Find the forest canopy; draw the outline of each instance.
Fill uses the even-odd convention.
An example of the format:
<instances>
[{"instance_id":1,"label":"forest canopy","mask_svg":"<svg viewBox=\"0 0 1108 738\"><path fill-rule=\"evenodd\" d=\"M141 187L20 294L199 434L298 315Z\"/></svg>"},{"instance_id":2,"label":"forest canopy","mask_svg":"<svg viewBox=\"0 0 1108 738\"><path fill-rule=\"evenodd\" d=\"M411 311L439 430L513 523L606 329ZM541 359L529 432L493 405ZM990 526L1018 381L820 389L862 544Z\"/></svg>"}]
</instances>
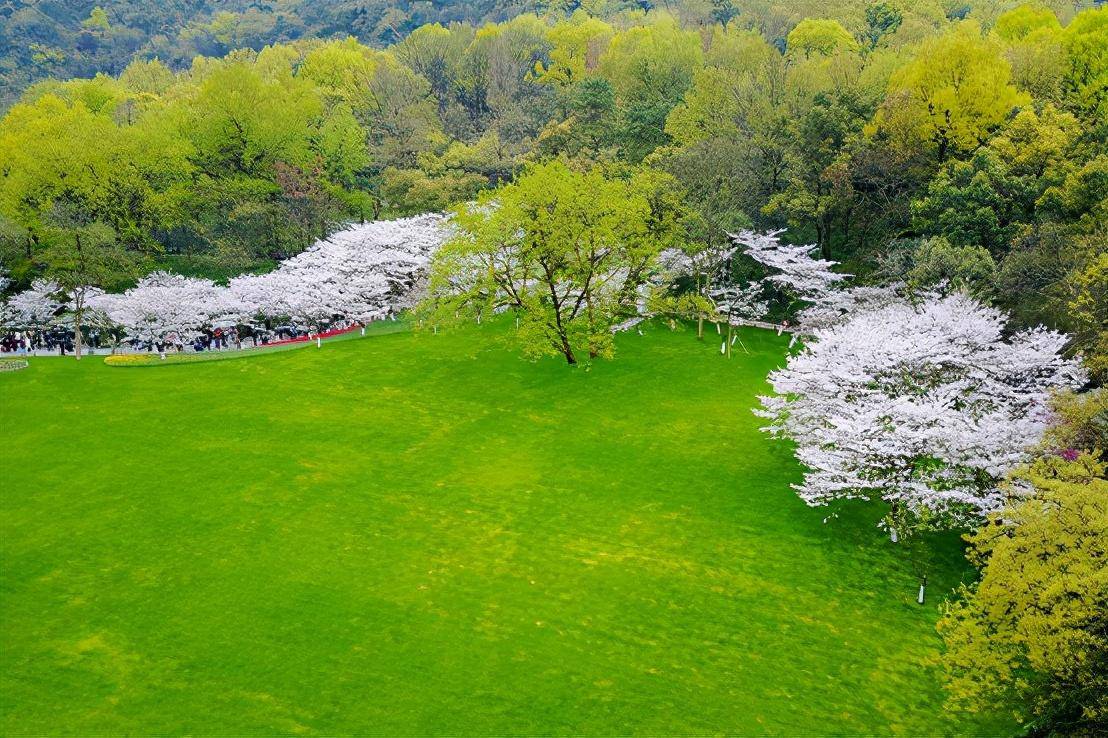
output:
<instances>
[{"instance_id":1,"label":"forest canopy","mask_svg":"<svg viewBox=\"0 0 1108 738\"><path fill-rule=\"evenodd\" d=\"M512 179L526 166L556 159L582 172L597 165L626 178L646 169L669 175L687 212L684 241L712 246L740 227L787 228L790 242L811 242L854 272L921 283L959 282L1014 314L1019 324L1043 323L1071 332L1103 377L1108 237L1108 9L1070 4L877 0L873 2L594 2L575 3L233 3L11 3L0 7L7 49L1 70L10 104L0 126L0 258L16 289L66 260L75 247L110 249L121 269L97 277L109 289L124 287L158 267L222 279L244 270L264 270L348 222L448 209Z\"/></svg>"}]
</instances>

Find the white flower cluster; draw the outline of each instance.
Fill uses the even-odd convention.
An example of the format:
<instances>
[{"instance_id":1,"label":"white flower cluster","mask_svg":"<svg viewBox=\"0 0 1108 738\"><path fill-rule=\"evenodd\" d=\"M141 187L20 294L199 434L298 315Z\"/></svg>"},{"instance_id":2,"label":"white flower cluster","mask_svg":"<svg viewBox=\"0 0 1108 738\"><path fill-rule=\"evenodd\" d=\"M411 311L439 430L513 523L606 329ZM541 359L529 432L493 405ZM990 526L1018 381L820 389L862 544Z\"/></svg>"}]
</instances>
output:
<instances>
[{"instance_id":1,"label":"white flower cluster","mask_svg":"<svg viewBox=\"0 0 1108 738\"><path fill-rule=\"evenodd\" d=\"M320 241L302 253L281 263L272 273L236 276L225 287L206 280L158 272L149 275L123 294L87 293L86 306L122 328L132 337L159 338L174 332L183 338L221 321L247 322L261 318L288 319L303 326L338 317L361 322L386 317L414 304L426 279L431 256L449 236L449 225L443 215L432 214L353 226ZM37 281L31 290L13 296L4 310L4 324L25 327L50 324L62 305L57 299L57 285Z\"/></svg>"},{"instance_id":2,"label":"white flower cluster","mask_svg":"<svg viewBox=\"0 0 1108 738\"><path fill-rule=\"evenodd\" d=\"M763 409L758 414L772 421L766 430L795 440L797 458L809 469L797 492L808 504L821 505L837 498L880 498L911 514L962 522L998 508L1004 499L997 483L1017 465L1028 460L1028 450L1040 440L1048 418L1048 400L1052 389L1077 387L1086 379L1078 362L1062 356L1067 336L1041 328L1004 337L1005 314L960 292L944 296L928 293L915 302L879 300L869 308L864 298L837 324L814 329L805 349L790 358L787 367L769 374L775 395L761 398Z\"/></svg>"},{"instance_id":3,"label":"white flower cluster","mask_svg":"<svg viewBox=\"0 0 1108 738\"><path fill-rule=\"evenodd\" d=\"M1005 337L1006 315L961 292L909 294L904 284L841 288L845 275L831 271L836 263L813 257L813 247L782 245L775 234L742 233L733 237L737 245L772 272L765 281L807 304L797 315L805 347L769 376L775 395L763 397L757 414L772 421L765 430L794 440L797 458L808 468L803 483L795 486L801 498L813 506L850 498L882 499L910 518L965 522L1000 507L1005 499L998 483L1016 466L1025 462L1047 426L1049 394L1056 389L1079 387L1087 378L1078 360L1063 356L1068 337L1042 327Z\"/></svg>"},{"instance_id":4,"label":"white flower cluster","mask_svg":"<svg viewBox=\"0 0 1108 738\"><path fill-rule=\"evenodd\" d=\"M55 317L64 305L58 300L59 286L54 282L37 278L29 289L12 296L0 309L0 323L5 326L24 327L46 325L55 321Z\"/></svg>"},{"instance_id":5,"label":"white flower cluster","mask_svg":"<svg viewBox=\"0 0 1108 738\"><path fill-rule=\"evenodd\" d=\"M759 233L744 230L737 234L732 234L732 239L752 258L775 272L767 277L767 281L794 293L799 299L810 302L816 302L831 291L837 284L851 276L831 270L836 262L813 258L812 253L817 247L810 245L789 245L780 243L778 236L782 231Z\"/></svg>"}]
</instances>

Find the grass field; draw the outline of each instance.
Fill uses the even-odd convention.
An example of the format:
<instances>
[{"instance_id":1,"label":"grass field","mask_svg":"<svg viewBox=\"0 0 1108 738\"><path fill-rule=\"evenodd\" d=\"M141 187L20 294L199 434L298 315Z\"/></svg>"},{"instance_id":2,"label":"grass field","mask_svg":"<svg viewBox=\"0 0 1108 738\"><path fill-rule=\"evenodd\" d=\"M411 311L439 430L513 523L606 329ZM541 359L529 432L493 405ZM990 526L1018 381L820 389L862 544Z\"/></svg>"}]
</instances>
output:
<instances>
[{"instance_id":1,"label":"grass field","mask_svg":"<svg viewBox=\"0 0 1108 738\"><path fill-rule=\"evenodd\" d=\"M261 735L282 734L840 734L961 735L988 731L943 717L936 666L938 597L968 574L956 537L937 539L928 605L914 604L916 578L907 555L874 528L880 509L857 504L824 525L827 509L807 509L788 487L801 476L787 445L764 438L749 410L768 370L781 361L785 340L758 330L741 334L751 354L722 359L716 343L659 327L619 337L619 357L585 372L552 360L528 364L497 340L511 328L494 324L453 333L385 335L240 360L144 368L111 368L99 360L32 359L29 369L0 375L0 565L0 733Z\"/></svg>"}]
</instances>

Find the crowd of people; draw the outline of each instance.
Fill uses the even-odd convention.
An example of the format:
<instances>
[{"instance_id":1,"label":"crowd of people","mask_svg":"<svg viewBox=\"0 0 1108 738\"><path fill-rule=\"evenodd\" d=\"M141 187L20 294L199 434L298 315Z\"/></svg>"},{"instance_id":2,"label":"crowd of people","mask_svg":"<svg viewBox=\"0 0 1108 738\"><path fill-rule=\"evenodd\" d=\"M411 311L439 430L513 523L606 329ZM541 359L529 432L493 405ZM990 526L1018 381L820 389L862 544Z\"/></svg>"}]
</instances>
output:
<instances>
[{"instance_id":1,"label":"crowd of people","mask_svg":"<svg viewBox=\"0 0 1108 738\"><path fill-rule=\"evenodd\" d=\"M159 354L193 352L236 350L265 346L275 342L315 335L323 329L316 326L302 327L289 324L270 327L263 325L227 325L210 327L189 338L176 331L160 336L127 339L119 332L103 331L96 327L82 329L82 349L91 353L105 350L136 353L155 352ZM47 329L10 331L0 335L0 354L28 355L38 353L57 353L63 356L74 352L76 336L72 328L56 326ZM337 321L325 328L329 330L348 327L351 321Z\"/></svg>"},{"instance_id":2,"label":"crowd of people","mask_svg":"<svg viewBox=\"0 0 1108 738\"><path fill-rule=\"evenodd\" d=\"M74 352L75 336L73 329L56 326L48 329L16 331L9 332L0 337L0 353L10 353L25 355L37 352L55 352L64 355ZM83 345L91 349L100 349L103 336L98 328L82 331Z\"/></svg>"}]
</instances>

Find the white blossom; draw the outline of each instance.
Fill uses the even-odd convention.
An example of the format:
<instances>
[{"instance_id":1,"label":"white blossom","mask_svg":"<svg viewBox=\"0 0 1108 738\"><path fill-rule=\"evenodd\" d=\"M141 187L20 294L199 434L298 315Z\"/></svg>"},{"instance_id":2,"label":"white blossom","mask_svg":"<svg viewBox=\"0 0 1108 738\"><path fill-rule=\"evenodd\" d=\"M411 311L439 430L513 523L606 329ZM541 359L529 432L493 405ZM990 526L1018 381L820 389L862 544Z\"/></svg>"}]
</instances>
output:
<instances>
[{"instance_id":1,"label":"white blossom","mask_svg":"<svg viewBox=\"0 0 1108 738\"><path fill-rule=\"evenodd\" d=\"M146 276L138 284L121 295L100 295L90 300L90 306L101 311L134 338L157 340L173 332L183 337L197 333L223 312L224 297L222 288L207 280L185 277L160 271Z\"/></svg>"},{"instance_id":2,"label":"white blossom","mask_svg":"<svg viewBox=\"0 0 1108 738\"><path fill-rule=\"evenodd\" d=\"M29 290L12 297L3 310L3 324L15 326L46 325L58 322L55 316L64 306L73 311L79 306L94 323L109 321L123 328L130 337L154 340L173 334L186 338L223 321L245 322L258 318L289 319L302 326L337 318L364 322L392 315L415 304L427 279L430 257L449 236L449 224L443 215L432 214L352 226L314 244L302 253L281 263L272 273L236 277L225 287L206 280L159 272L152 273L122 294L107 294L87 286L73 291L64 302L57 299L58 285L40 280Z\"/></svg>"},{"instance_id":3,"label":"white blossom","mask_svg":"<svg viewBox=\"0 0 1108 738\"><path fill-rule=\"evenodd\" d=\"M37 278L32 284L31 288L12 296L7 302L0 313L0 321L7 328L27 328L46 327L56 322L55 317L64 306L60 298L60 288L56 282Z\"/></svg>"},{"instance_id":4,"label":"white blossom","mask_svg":"<svg viewBox=\"0 0 1108 738\"><path fill-rule=\"evenodd\" d=\"M759 233L745 230L731 236L735 243L743 248L744 253L775 272L766 278L769 282L791 292L799 299L810 302L817 302L839 283L851 276L833 271L836 262L813 258L812 253L818 247L811 245L789 245L780 243L778 236L782 231Z\"/></svg>"},{"instance_id":5,"label":"white blossom","mask_svg":"<svg viewBox=\"0 0 1108 738\"><path fill-rule=\"evenodd\" d=\"M746 286L732 285L712 288L707 291L707 295L713 302L718 313L728 320L732 321L757 320L765 316L768 311L769 305L764 296L763 286L758 281L751 281Z\"/></svg>"},{"instance_id":6,"label":"white blossom","mask_svg":"<svg viewBox=\"0 0 1108 738\"><path fill-rule=\"evenodd\" d=\"M443 216L432 214L390 221L380 221L351 227L317 243L304 252L283 262L274 272L260 275L246 275L233 279L228 286L231 297L229 301L241 314L288 317L302 325L339 316L363 322L388 316L414 304L426 280L431 256L449 236L448 224Z\"/></svg>"},{"instance_id":7,"label":"white blossom","mask_svg":"<svg viewBox=\"0 0 1108 738\"><path fill-rule=\"evenodd\" d=\"M1061 356L1066 336L1041 328L1004 338L1005 315L960 292L946 296L927 294L918 302L876 300L874 305L857 310L840 323L816 329L806 347L768 377L776 394L761 398L763 409L757 413L772 421L766 430L796 441L796 456L808 469L797 493L809 504L821 505L838 498L880 498L911 514L937 514L953 521L966 520L998 508L1004 500L997 482L1028 457L1028 450L1039 441L1049 417L1048 400L1052 389L1079 386L1085 379L1079 363Z\"/></svg>"}]
</instances>

